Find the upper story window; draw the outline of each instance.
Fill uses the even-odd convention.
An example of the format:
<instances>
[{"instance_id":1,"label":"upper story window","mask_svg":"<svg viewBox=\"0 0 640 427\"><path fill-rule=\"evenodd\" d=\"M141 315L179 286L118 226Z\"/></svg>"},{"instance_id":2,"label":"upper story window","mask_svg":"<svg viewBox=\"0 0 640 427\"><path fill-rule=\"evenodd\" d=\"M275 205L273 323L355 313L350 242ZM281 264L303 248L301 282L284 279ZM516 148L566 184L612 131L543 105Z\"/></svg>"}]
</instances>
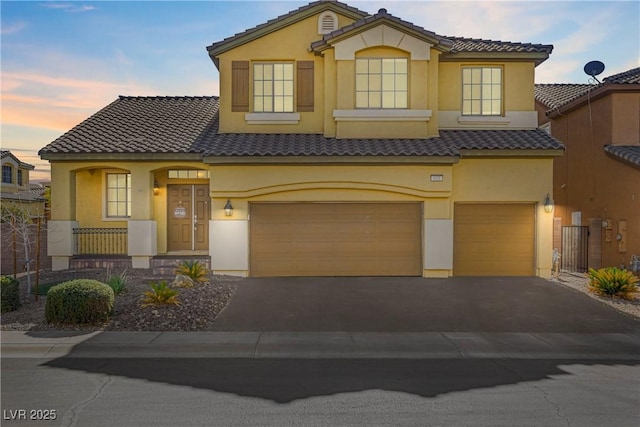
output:
<instances>
[{"instance_id":1,"label":"upper story window","mask_svg":"<svg viewBox=\"0 0 640 427\"><path fill-rule=\"evenodd\" d=\"M337 29L338 27L338 18L336 14L330 11L326 11L319 16L318 21L318 34L328 34Z\"/></svg>"},{"instance_id":2,"label":"upper story window","mask_svg":"<svg viewBox=\"0 0 640 427\"><path fill-rule=\"evenodd\" d=\"M131 174L127 173L107 173L106 176L107 183L106 202L106 217L120 217L125 218L131 216Z\"/></svg>"},{"instance_id":3,"label":"upper story window","mask_svg":"<svg viewBox=\"0 0 640 427\"><path fill-rule=\"evenodd\" d=\"M2 183L6 183L9 184L13 183L13 169L11 165L2 165Z\"/></svg>"},{"instance_id":4,"label":"upper story window","mask_svg":"<svg viewBox=\"0 0 640 427\"><path fill-rule=\"evenodd\" d=\"M17 172L17 182L18 186L22 186L23 184L23 171L19 169Z\"/></svg>"},{"instance_id":5,"label":"upper story window","mask_svg":"<svg viewBox=\"0 0 640 427\"><path fill-rule=\"evenodd\" d=\"M462 69L462 115L498 116L502 114L502 69L499 67L466 67Z\"/></svg>"},{"instance_id":6,"label":"upper story window","mask_svg":"<svg viewBox=\"0 0 640 427\"><path fill-rule=\"evenodd\" d=\"M408 67L406 58L356 58L356 108L369 108L398 109L407 108L408 102Z\"/></svg>"},{"instance_id":7,"label":"upper story window","mask_svg":"<svg viewBox=\"0 0 640 427\"><path fill-rule=\"evenodd\" d=\"M253 108L254 112L294 112L294 82L293 63L253 63Z\"/></svg>"}]
</instances>

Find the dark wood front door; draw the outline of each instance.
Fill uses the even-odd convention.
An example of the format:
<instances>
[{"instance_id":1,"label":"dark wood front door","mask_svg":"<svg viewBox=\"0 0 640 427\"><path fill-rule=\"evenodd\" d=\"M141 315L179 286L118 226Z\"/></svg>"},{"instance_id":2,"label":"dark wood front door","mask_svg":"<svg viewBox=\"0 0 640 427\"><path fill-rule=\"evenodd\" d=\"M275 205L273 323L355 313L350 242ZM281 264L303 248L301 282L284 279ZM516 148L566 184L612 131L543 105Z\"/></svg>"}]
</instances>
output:
<instances>
[{"instance_id":1,"label":"dark wood front door","mask_svg":"<svg viewBox=\"0 0 640 427\"><path fill-rule=\"evenodd\" d=\"M183 251L208 250L209 202L209 190L208 185L197 185L188 184L184 185L168 185L168 251Z\"/></svg>"}]
</instances>

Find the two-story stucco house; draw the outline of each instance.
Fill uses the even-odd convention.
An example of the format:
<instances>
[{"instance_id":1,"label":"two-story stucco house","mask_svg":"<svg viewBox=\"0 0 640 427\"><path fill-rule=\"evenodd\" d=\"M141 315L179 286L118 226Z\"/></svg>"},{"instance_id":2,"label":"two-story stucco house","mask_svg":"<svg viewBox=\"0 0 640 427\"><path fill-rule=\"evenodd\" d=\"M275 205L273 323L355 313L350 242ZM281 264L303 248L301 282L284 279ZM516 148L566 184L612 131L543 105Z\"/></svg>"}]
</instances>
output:
<instances>
[{"instance_id":1,"label":"two-story stucco house","mask_svg":"<svg viewBox=\"0 0 640 427\"><path fill-rule=\"evenodd\" d=\"M85 245L78 236L88 229L116 229L127 236L121 252L134 268L148 268L155 259L177 255L204 255L215 272L246 276L337 276L364 275L445 277L455 275L549 275L551 269L553 214L543 208L552 190L553 158L563 154L563 144L537 128L534 89L534 68L548 58L553 46L441 36L380 10L374 15L336 1L318 1L206 47L220 75L220 97L121 97L41 150L40 155L51 162L53 206L49 246L55 269L67 269Z\"/></svg>"}]
</instances>

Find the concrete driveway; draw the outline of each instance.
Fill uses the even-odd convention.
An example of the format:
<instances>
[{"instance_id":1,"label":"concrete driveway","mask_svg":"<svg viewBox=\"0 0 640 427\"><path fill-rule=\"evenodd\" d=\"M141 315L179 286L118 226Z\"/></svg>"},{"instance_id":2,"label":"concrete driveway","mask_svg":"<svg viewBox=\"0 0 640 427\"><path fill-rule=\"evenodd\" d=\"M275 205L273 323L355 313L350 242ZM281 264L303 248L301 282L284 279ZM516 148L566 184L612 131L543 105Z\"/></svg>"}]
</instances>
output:
<instances>
[{"instance_id":1,"label":"concrete driveway","mask_svg":"<svg viewBox=\"0 0 640 427\"><path fill-rule=\"evenodd\" d=\"M601 333L630 333L640 335L640 321L574 290L540 278L471 277L443 279L363 277L312 277L288 278L250 278L239 281L237 290L229 304L212 326L213 331L337 331L360 332L517 332Z\"/></svg>"}]
</instances>

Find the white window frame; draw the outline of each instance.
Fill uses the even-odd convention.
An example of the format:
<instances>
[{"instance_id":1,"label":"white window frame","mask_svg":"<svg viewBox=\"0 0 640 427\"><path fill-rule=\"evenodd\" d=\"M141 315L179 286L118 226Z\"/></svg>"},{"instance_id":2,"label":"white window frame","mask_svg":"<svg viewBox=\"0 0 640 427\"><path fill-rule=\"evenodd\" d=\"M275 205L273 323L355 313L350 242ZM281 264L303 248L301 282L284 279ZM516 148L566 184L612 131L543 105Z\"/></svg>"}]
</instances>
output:
<instances>
[{"instance_id":1,"label":"white window frame","mask_svg":"<svg viewBox=\"0 0 640 427\"><path fill-rule=\"evenodd\" d=\"M293 113L295 107L294 96L295 70L293 62L282 61L284 62L254 62L252 65L252 81L253 113Z\"/></svg>"},{"instance_id":2,"label":"white window frame","mask_svg":"<svg viewBox=\"0 0 640 427\"><path fill-rule=\"evenodd\" d=\"M407 109L409 104L409 81L409 62L407 58L366 58L356 58L355 105L357 109Z\"/></svg>"},{"instance_id":3,"label":"white window frame","mask_svg":"<svg viewBox=\"0 0 640 427\"><path fill-rule=\"evenodd\" d=\"M462 116L502 116L504 107L503 100L503 81L504 72L503 67L497 66L470 66L462 68Z\"/></svg>"},{"instance_id":4,"label":"white window frame","mask_svg":"<svg viewBox=\"0 0 640 427\"><path fill-rule=\"evenodd\" d=\"M112 171L105 171L104 176L104 220L123 220L131 217L132 190L131 181L131 173L127 171ZM124 175L125 185L121 187L119 182L112 186L110 182L110 175ZM118 207L114 215L110 210L110 204L123 205L125 210L124 215L120 214L120 207ZM125 191L124 195L120 192L124 190ZM124 200L119 199L124 198Z\"/></svg>"}]
</instances>

